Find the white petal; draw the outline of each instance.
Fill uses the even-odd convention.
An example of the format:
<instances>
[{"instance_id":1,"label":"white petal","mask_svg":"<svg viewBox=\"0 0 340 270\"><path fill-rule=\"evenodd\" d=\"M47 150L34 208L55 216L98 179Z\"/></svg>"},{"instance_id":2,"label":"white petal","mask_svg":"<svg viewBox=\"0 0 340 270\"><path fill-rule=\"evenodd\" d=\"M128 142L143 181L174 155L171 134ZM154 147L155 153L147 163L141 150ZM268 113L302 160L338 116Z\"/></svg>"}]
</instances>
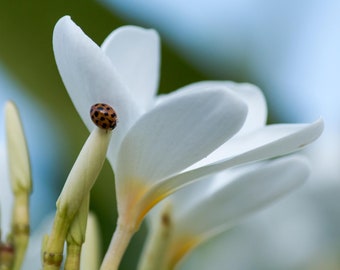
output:
<instances>
[{"instance_id":1,"label":"white petal","mask_svg":"<svg viewBox=\"0 0 340 270\"><path fill-rule=\"evenodd\" d=\"M222 185L208 196L205 197L180 216L178 216L176 229L179 234L187 233L204 238L227 229L236 224L242 218L249 215L276 200L303 183L307 178L310 172L310 169L306 160L300 157L288 157L271 161L263 162L250 166L235 168L231 174L220 173L216 180L227 183ZM187 189L187 196L194 196L190 192L190 184ZM176 194L174 194L174 201L176 198Z\"/></svg>"},{"instance_id":2,"label":"white petal","mask_svg":"<svg viewBox=\"0 0 340 270\"><path fill-rule=\"evenodd\" d=\"M204 165L215 162L219 162L222 158L225 159L233 158L239 155L242 155L256 149L260 150L263 148L268 148L268 152L271 156L269 157L274 157L274 153L269 153L270 151L274 151L274 145L277 153L275 156L279 155L283 155L296 150L295 148L300 148L313 141L320 136L323 129L323 123L321 119L311 124L280 124L268 125L249 133L240 136L238 134L219 148L203 161L199 165ZM288 143L292 143L296 146L291 146L287 148L285 140L288 140ZM264 159L255 157L255 160Z\"/></svg>"},{"instance_id":3,"label":"white petal","mask_svg":"<svg viewBox=\"0 0 340 270\"><path fill-rule=\"evenodd\" d=\"M225 82L227 86L234 90L237 95L244 101L247 103L248 109L248 113L246 121L242 128L237 135L241 135L247 133L262 127L266 124L267 118L267 106L265 98L261 90L257 86L247 83L238 83L227 81L229 82Z\"/></svg>"},{"instance_id":4,"label":"white petal","mask_svg":"<svg viewBox=\"0 0 340 270\"><path fill-rule=\"evenodd\" d=\"M239 143L235 143L235 148L239 148L230 155L226 151L226 158L199 168L191 170L164 180L155 186L149 192L146 196L150 200L151 198L158 197L162 194L170 194L181 187L204 176L221 171L234 166L251 162L275 157L287 154L298 150L317 139L321 134L323 130L323 120L319 120L311 124L286 124L267 126L253 134L243 138Z\"/></svg>"},{"instance_id":5,"label":"white petal","mask_svg":"<svg viewBox=\"0 0 340 270\"><path fill-rule=\"evenodd\" d=\"M123 181L140 179L139 180L152 182L163 178L178 172L195 162L203 158L237 132L241 127L245 119L247 109L244 103L231 93L223 90L209 90L204 91L187 93L184 95L174 95L165 102L157 106L142 117L131 129L123 141L118 157L117 179L123 179Z\"/></svg>"},{"instance_id":6,"label":"white petal","mask_svg":"<svg viewBox=\"0 0 340 270\"><path fill-rule=\"evenodd\" d=\"M226 89L229 91L231 90L238 96L246 103L248 107L248 111L247 118L242 128L237 135L245 133L250 132L264 126L267 120L267 108L266 101L262 92L257 86L247 83L237 83L229 81L202 81L190 84L181 88L176 91L178 93L190 91L200 91L206 89ZM167 99L167 95L163 95L157 98L159 103Z\"/></svg>"},{"instance_id":7,"label":"white petal","mask_svg":"<svg viewBox=\"0 0 340 270\"><path fill-rule=\"evenodd\" d=\"M149 107L158 88L160 59L160 40L157 32L151 29L145 29L134 26L125 26L119 28L111 33L106 39L102 45L103 50L111 60L117 71L121 76L124 83L129 89L133 96L140 106L145 109Z\"/></svg>"},{"instance_id":8,"label":"white petal","mask_svg":"<svg viewBox=\"0 0 340 270\"><path fill-rule=\"evenodd\" d=\"M53 35L53 47L57 65L66 88L79 114L90 131L94 126L90 119L89 112L91 106L96 103L105 103L111 105L116 110L119 120L119 122L113 136L114 143L118 145L125 133L138 117L138 110L125 86L120 81L114 68L109 59L103 52L91 39L87 37L79 27L75 25L69 17L65 16L58 21L55 27Z\"/></svg>"}]
</instances>

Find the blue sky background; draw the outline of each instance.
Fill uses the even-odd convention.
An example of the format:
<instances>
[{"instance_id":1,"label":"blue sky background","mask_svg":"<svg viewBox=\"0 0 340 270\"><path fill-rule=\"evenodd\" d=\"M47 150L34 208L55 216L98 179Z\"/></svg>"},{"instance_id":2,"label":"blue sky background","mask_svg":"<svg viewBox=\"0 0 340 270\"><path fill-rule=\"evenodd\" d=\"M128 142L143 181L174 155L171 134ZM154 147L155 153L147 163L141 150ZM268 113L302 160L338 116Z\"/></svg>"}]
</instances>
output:
<instances>
[{"instance_id":1,"label":"blue sky background","mask_svg":"<svg viewBox=\"0 0 340 270\"><path fill-rule=\"evenodd\" d=\"M321 1L266 1L260 0L222 1L218 0L206 1L163 1L149 0L145 1L101 0L106 5L123 18L127 18L137 23L141 22L160 31L162 40L173 45L179 53L199 69L210 76L227 79L229 74L244 72L248 74L250 81L261 86L266 93L271 109L282 120L293 122L304 121L311 121L322 115L326 120L328 128L334 128L339 129L339 113L337 109L337 103L340 98L339 78L340 68L340 2L331 0Z\"/></svg>"}]
</instances>

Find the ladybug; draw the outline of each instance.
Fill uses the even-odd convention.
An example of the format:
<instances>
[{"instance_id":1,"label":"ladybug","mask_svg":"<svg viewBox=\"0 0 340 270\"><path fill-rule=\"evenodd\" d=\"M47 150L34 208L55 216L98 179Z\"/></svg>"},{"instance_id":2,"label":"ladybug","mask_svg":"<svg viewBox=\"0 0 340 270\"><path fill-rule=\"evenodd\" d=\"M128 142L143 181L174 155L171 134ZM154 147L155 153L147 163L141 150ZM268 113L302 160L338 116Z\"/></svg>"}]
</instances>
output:
<instances>
[{"instance_id":1,"label":"ladybug","mask_svg":"<svg viewBox=\"0 0 340 270\"><path fill-rule=\"evenodd\" d=\"M108 130L112 130L116 127L117 121L117 116L115 111L110 105L102 103L98 103L93 105L92 104L90 111L90 115L92 120L95 125L102 129Z\"/></svg>"}]
</instances>

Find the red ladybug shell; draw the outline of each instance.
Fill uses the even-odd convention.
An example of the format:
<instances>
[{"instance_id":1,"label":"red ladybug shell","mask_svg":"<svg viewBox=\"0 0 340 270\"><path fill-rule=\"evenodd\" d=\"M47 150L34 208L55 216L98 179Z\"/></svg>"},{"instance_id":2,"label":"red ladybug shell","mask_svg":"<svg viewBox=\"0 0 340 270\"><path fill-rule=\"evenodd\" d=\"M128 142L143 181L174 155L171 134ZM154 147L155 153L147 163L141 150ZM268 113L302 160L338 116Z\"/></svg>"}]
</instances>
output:
<instances>
[{"instance_id":1,"label":"red ladybug shell","mask_svg":"<svg viewBox=\"0 0 340 270\"><path fill-rule=\"evenodd\" d=\"M102 103L98 103L91 106L90 115L92 120L94 124L100 128L107 130L112 130L116 127L117 121L117 116L115 110L109 105Z\"/></svg>"}]
</instances>

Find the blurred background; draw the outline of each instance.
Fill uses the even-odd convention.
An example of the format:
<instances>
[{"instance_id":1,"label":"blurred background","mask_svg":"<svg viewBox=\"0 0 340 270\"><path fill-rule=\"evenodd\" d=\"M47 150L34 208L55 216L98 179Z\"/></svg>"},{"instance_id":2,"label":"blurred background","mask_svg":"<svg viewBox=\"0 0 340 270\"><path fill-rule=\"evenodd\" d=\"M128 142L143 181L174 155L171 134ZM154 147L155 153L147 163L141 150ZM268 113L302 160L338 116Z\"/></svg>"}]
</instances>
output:
<instances>
[{"instance_id":1,"label":"blurred background","mask_svg":"<svg viewBox=\"0 0 340 270\"><path fill-rule=\"evenodd\" d=\"M321 139L304 153L311 158L313 174L307 184L280 202L248 219L241 225L206 244L191 254L183 264L183 269L192 269L199 261L200 269L208 269L212 260L220 265L219 269L340 269L340 171L339 167L340 147L340 111L339 107L340 95L340 1L333 0L317 1L265 1L261 0L159 1L154 0L136 1L110 0L84 1L17 1L1 0L0 17L0 106L3 107L6 100L11 99L17 104L21 113L30 151L34 184L31 208L33 229L37 227L42 217L55 209L55 202L70 169L88 135L87 130L78 116L61 81L54 60L52 48L52 34L55 23L61 16L68 15L99 45L113 29L126 24L132 24L155 29L160 33L162 44L162 61L159 93L171 92L186 84L201 80L229 80L257 84L264 92L268 101L270 123L287 122L311 122L322 116L325 121L326 129ZM113 175L110 166L106 164L92 192L91 208L99 218L103 237L104 251L114 230L116 216ZM146 231L143 225L141 230L132 241L121 269L134 269ZM4 163L4 126L3 115L0 119L0 162ZM2 206L5 190L0 190ZM7 219L2 208L2 224Z\"/></svg>"}]
</instances>

